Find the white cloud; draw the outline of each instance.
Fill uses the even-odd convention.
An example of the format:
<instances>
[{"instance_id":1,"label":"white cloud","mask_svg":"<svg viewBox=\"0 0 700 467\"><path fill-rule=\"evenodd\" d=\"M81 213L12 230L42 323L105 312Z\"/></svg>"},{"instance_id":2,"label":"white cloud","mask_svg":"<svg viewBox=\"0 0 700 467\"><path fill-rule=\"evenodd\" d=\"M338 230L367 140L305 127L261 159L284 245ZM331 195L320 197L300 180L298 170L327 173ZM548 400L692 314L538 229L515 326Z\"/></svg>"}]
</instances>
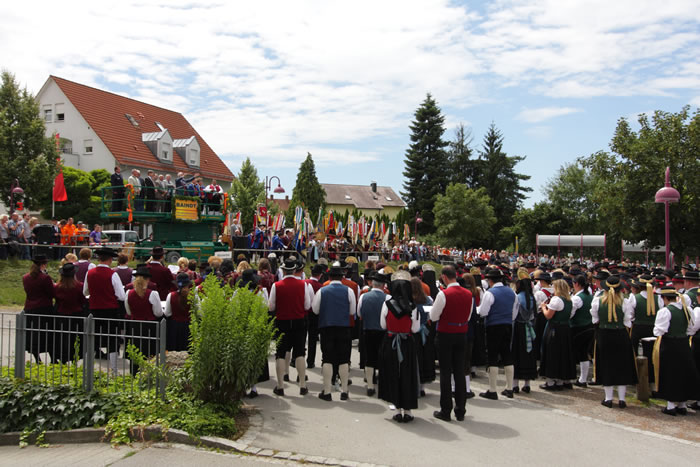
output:
<instances>
[{"instance_id":1,"label":"white cloud","mask_svg":"<svg viewBox=\"0 0 700 467\"><path fill-rule=\"evenodd\" d=\"M530 123L537 123L561 116L579 112L581 111L581 109L569 107L540 107L542 108L526 109L522 110L517 116L517 119Z\"/></svg>"}]
</instances>

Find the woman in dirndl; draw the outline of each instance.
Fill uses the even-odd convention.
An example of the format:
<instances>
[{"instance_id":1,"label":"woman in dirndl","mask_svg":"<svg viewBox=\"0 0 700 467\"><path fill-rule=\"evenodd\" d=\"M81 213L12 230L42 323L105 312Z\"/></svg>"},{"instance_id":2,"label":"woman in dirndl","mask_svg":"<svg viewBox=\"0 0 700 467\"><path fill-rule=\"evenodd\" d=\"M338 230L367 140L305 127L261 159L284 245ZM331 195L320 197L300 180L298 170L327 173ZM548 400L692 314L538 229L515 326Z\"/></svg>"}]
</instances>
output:
<instances>
[{"instance_id":1,"label":"woman in dirndl","mask_svg":"<svg viewBox=\"0 0 700 467\"><path fill-rule=\"evenodd\" d=\"M37 363L41 363L40 353L49 352L53 343L52 339L53 335L50 331L53 324L50 316L54 314L53 306L54 290L54 284L46 269L48 261L47 256L39 254L34 256L30 271L22 277L22 281L26 296L24 307L27 328L25 349L33 355ZM41 317L32 315L45 315Z\"/></svg>"},{"instance_id":2,"label":"woman in dirndl","mask_svg":"<svg viewBox=\"0 0 700 467\"><path fill-rule=\"evenodd\" d=\"M595 330L593 324L590 310L593 298L590 292L586 278L583 274L575 276L573 283L574 293L572 300L577 308L575 314L570 323L572 331L573 346L575 362L579 362L580 372L578 380L574 382L574 385L585 388L587 384L590 367L590 362L593 352L593 345Z\"/></svg>"},{"instance_id":3,"label":"woman in dirndl","mask_svg":"<svg viewBox=\"0 0 700 467\"><path fill-rule=\"evenodd\" d=\"M633 385L638 383L635 359L629 332L632 324L633 311L626 304L623 293L620 289L620 278L614 275L608 277L605 282L605 292L593 299L590 310L592 323L598 325L595 341L594 364L596 383L603 385L605 397L601 404L609 408L613 407L613 388L617 386L618 398L618 404L621 409L626 407L625 397L627 385Z\"/></svg>"},{"instance_id":4,"label":"woman in dirndl","mask_svg":"<svg viewBox=\"0 0 700 467\"><path fill-rule=\"evenodd\" d=\"M656 315L653 333L657 338L654 347L653 357L659 396L667 401L667 407L661 411L669 416L687 415L687 401L700 398L700 376L694 360L689 342L689 336L693 336L700 329L700 323L696 322L687 306L672 285L666 285L657 292L663 300L664 306Z\"/></svg>"},{"instance_id":5,"label":"woman in dirndl","mask_svg":"<svg viewBox=\"0 0 700 467\"><path fill-rule=\"evenodd\" d=\"M166 346L167 350L178 351L186 351L189 349L190 325L190 302L188 297L192 284L188 274L179 272L176 278L177 291L172 292L167 296L164 313L167 318L167 335Z\"/></svg>"},{"instance_id":6,"label":"woman in dirndl","mask_svg":"<svg viewBox=\"0 0 700 467\"><path fill-rule=\"evenodd\" d=\"M56 314L54 329L54 346L57 354L54 358L64 363L71 361L82 354L79 349L76 354L75 345L77 338L82 332L87 301L83 293L83 282L75 280L76 268L75 263L66 263L59 269L60 279L54 286L54 294L56 302Z\"/></svg>"},{"instance_id":7,"label":"woman in dirndl","mask_svg":"<svg viewBox=\"0 0 700 467\"><path fill-rule=\"evenodd\" d=\"M408 423L414 419L411 410L416 409L419 391L419 375L415 341L413 335L420 330L420 319L416 308L413 302L409 273L405 271L399 271L393 274L390 286L391 298L383 305L380 318L381 327L387 331L380 350L378 395L380 399L384 400L394 405L398 411L392 418L399 423Z\"/></svg>"},{"instance_id":8,"label":"woman in dirndl","mask_svg":"<svg viewBox=\"0 0 700 467\"><path fill-rule=\"evenodd\" d=\"M417 277L412 277L411 280L412 297L417 309L420 320L420 329L414 336L418 361L420 386L420 396L424 398L425 394L424 385L435 380L435 348L428 340L430 332L428 323L429 319L429 313L425 310L424 306L432 306L434 300L425 294L423 288L421 279Z\"/></svg>"},{"instance_id":9,"label":"woman in dirndl","mask_svg":"<svg viewBox=\"0 0 700 467\"><path fill-rule=\"evenodd\" d=\"M466 339L464 369L466 384L466 398L469 399L475 397L475 393L471 389L471 384L473 361L474 345L476 332L475 327L479 317L477 312L477 308L480 303L480 299L482 291L477 285L477 280L480 281L481 276L480 272L477 276L472 267L472 273L463 273L462 277L463 283L459 284L468 289L472 294L472 309L469 316L467 334ZM454 392L454 380L452 386Z\"/></svg>"},{"instance_id":10,"label":"woman in dirndl","mask_svg":"<svg viewBox=\"0 0 700 467\"><path fill-rule=\"evenodd\" d=\"M570 296L570 288L564 279L557 279L552 283L554 293L549 302L541 305L542 313L548 321L546 329L543 335L543 351L541 357L541 375L545 377L547 382L539 387L546 390L563 390L575 377L576 371L572 346L572 336L569 321L575 311Z\"/></svg>"},{"instance_id":11,"label":"woman in dirndl","mask_svg":"<svg viewBox=\"0 0 700 467\"><path fill-rule=\"evenodd\" d=\"M512 349L514 366L513 393L520 393L519 381L523 379L524 383L522 392L529 393L531 389L531 381L537 377L537 363L535 345L535 317L537 309L531 278L525 268L519 268L517 272L516 291L518 303L518 312L514 319L513 328Z\"/></svg>"},{"instance_id":12,"label":"woman in dirndl","mask_svg":"<svg viewBox=\"0 0 700 467\"><path fill-rule=\"evenodd\" d=\"M157 338L158 326L158 321L163 315L163 310L158 292L147 287L151 276L150 270L145 266L138 266L134 274L133 288L127 292L126 299L124 303L125 307L126 317L129 321L126 336L147 360L158 353L158 342ZM138 372L138 365L130 359L130 369L132 376Z\"/></svg>"}]
</instances>

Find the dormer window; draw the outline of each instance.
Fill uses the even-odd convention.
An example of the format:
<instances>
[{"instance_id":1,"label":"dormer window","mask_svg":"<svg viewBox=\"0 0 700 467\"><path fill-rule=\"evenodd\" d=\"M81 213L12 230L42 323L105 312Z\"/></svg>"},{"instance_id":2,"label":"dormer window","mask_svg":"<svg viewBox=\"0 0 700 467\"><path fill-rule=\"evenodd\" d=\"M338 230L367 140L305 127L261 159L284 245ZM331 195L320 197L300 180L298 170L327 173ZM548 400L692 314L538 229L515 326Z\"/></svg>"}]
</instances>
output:
<instances>
[{"instance_id":1,"label":"dormer window","mask_svg":"<svg viewBox=\"0 0 700 467\"><path fill-rule=\"evenodd\" d=\"M189 151L189 165L195 166L199 166L199 151L196 149L191 148Z\"/></svg>"},{"instance_id":2,"label":"dormer window","mask_svg":"<svg viewBox=\"0 0 700 467\"><path fill-rule=\"evenodd\" d=\"M172 163L173 140L168 130L164 129L158 132L144 133L142 135L142 140L150 150L153 155L157 157L160 161L165 162Z\"/></svg>"},{"instance_id":3,"label":"dormer window","mask_svg":"<svg viewBox=\"0 0 700 467\"><path fill-rule=\"evenodd\" d=\"M195 136L191 136L188 138L173 140L173 149L188 166L193 167L199 167L201 154L200 146Z\"/></svg>"},{"instance_id":4,"label":"dormer window","mask_svg":"<svg viewBox=\"0 0 700 467\"><path fill-rule=\"evenodd\" d=\"M350 200L352 199L351 196L346 194L345 197L346 200Z\"/></svg>"},{"instance_id":5,"label":"dormer window","mask_svg":"<svg viewBox=\"0 0 700 467\"><path fill-rule=\"evenodd\" d=\"M171 153L171 149L170 144L163 142L161 145L161 149L162 159L167 161L171 159L170 155Z\"/></svg>"}]
</instances>

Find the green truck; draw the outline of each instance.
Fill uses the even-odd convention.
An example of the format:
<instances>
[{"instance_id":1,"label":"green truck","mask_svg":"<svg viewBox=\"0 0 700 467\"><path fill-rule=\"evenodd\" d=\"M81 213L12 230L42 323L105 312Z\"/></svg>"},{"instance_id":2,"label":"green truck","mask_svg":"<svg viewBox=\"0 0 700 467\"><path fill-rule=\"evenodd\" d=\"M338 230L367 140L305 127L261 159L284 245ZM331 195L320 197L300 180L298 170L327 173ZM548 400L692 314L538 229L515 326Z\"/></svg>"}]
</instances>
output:
<instances>
[{"instance_id":1,"label":"green truck","mask_svg":"<svg viewBox=\"0 0 700 467\"><path fill-rule=\"evenodd\" d=\"M124 198L113 198L112 193L113 187L102 188L101 199L101 217L105 223L146 225L151 227L152 233L145 239L136 238L134 254L135 258L148 258L153 247L162 246L165 251L165 259L167 263L176 263L181 256L202 261L218 252L231 252L230 244L218 241L226 215L224 203L203 202L195 197L173 194L163 199L140 200L130 195L128 187ZM126 238L108 238L107 242L123 242Z\"/></svg>"}]
</instances>

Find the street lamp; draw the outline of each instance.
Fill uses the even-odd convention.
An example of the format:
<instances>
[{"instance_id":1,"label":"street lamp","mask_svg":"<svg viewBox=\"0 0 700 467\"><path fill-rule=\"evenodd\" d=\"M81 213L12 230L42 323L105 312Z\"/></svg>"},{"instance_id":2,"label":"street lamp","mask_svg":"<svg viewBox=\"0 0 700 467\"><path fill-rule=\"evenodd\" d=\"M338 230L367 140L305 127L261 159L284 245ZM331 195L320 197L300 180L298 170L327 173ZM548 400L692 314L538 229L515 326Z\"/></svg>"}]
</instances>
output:
<instances>
[{"instance_id":1,"label":"street lamp","mask_svg":"<svg viewBox=\"0 0 700 467\"><path fill-rule=\"evenodd\" d=\"M273 179L277 179L278 183L277 187L272 191L279 194L286 192L282 186L281 188L281 180L276 176L272 176L270 177L266 176L265 181L265 207L267 210L268 204L268 191L270 190ZM269 210L268 212L268 218L269 216Z\"/></svg>"},{"instance_id":2,"label":"street lamp","mask_svg":"<svg viewBox=\"0 0 700 467\"><path fill-rule=\"evenodd\" d=\"M414 228L415 233L416 241L418 241L418 234L417 225L423 221L424 220L420 217L420 213L418 212L416 212L415 223L415 230Z\"/></svg>"},{"instance_id":3,"label":"street lamp","mask_svg":"<svg viewBox=\"0 0 700 467\"><path fill-rule=\"evenodd\" d=\"M665 255L666 269L670 268L669 260L670 258L670 238L669 205L671 203L677 203L680 198L679 192L670 185L670 168L667 166L665 174L665 186L657 191L655 198L655 203L663 203L665 208L665 236L666 250Z\"/></svg>"},{"instance_id":4,"label":"street lamp","mask_svg":"<svg viewBox=\"0 0 700 467\"><path fill-rule=\"evenodd\" d=\"M15 208L15 204L14 200L15 196L20 197L24 194L24 191L19 185L18 179L15 179L11 185L10 210L10 216L14 213Z\"/></svg>"}]
</instances>

